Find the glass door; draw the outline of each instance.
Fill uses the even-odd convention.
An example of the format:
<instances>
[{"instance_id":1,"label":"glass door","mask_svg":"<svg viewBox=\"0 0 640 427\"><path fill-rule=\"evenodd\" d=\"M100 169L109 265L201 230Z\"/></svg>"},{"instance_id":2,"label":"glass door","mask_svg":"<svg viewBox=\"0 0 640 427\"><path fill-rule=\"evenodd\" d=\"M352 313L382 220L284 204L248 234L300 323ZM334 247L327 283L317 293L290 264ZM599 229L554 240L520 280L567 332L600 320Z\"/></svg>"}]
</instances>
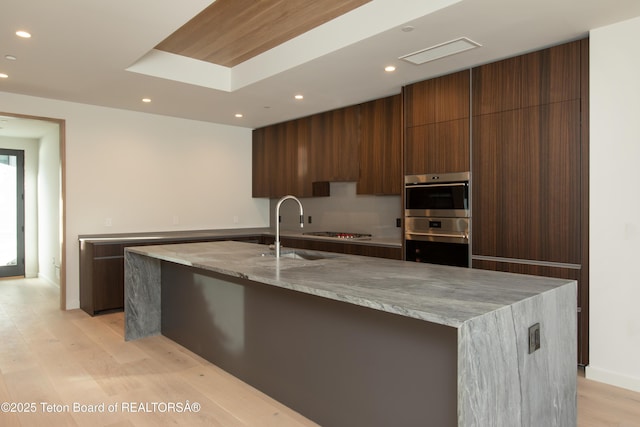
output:
<instances>
[{"instance_id":1,"label":"glass door","mask_svg":"<svg viewBox=\"0 0 640 427\"><path fill-rule=\"evenodd\" d=\"M24 151L16 150L0 149L0 277L23 276L25 272L24 255Z\"/></svg>"}]
</instances>

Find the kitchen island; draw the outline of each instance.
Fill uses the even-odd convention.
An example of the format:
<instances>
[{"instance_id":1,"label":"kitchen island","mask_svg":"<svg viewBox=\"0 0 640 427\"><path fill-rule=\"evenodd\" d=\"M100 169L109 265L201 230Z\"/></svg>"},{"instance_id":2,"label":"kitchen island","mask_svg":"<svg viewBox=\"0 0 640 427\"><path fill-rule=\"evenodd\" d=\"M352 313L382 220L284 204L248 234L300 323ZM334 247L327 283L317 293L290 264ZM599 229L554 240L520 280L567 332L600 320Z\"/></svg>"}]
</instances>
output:
<instances>
[{"instance_id":1,"label":"kitchen island","mask_svg":"<svg viewBox=\"0 0 640 427\"><path fill-rule=\"evenodd\" d=\"M275 258L264 245L228 241L126 248L125 258L125 336L128 341L162 333L323 426L435 425L440 426L576 426L576 285L573 281L338 254L299 252L300 258Z\"/></svg>"}]
</instances>

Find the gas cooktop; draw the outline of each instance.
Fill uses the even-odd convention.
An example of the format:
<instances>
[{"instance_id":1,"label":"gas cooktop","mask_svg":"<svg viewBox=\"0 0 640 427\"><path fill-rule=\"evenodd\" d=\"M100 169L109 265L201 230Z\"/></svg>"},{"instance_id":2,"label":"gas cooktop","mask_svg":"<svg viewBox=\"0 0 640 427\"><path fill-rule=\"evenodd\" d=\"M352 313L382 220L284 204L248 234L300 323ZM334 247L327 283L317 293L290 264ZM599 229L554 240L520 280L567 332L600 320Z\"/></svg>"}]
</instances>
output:
<instances>
[{"instance_id":1,"label":"gas cooktop","mask_svg":"<svg viewBox=\"0 0 640 427\"><path fill-rule=\"evenodd\" d=\"M319 237L325 237L343 239L355 239L364 240L371 239L371 234L341 232L325 231L319 232L307 232L302 234Z\"/></svg>"}]
</instances>

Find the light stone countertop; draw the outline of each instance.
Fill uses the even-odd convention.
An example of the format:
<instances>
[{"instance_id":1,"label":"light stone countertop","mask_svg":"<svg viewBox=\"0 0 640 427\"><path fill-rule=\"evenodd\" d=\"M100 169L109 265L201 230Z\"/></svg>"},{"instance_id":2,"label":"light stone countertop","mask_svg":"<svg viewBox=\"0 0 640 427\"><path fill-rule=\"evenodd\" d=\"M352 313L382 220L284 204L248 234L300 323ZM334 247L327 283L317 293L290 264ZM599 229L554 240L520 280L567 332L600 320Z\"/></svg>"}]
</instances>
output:
<instances>
[{"instance_id":1,"label":"light stone countertop","mask_svg":"<svg viewBox=\"0 0 640 427\"><path fill-rule=\"evenodd\" d=\"M77 240L95 243L129 243L137 241L149 241L183 239L222 238L234 238L260 235L275 236L275 230L264 226L264 228L221 229L201 230L168 231L160 232L147 232L79 235ZM331 242L381 246L398 247L402 247L402 241L401 237L382 237L374 236L370 239L365 240L357 239L341 239L326 237L307 235L300 231L281 230L281 237L286 237L310 240L319 240Z\"/></svg>"},{"instance_id":2,"label":"light stone countertop","mask_svg":"<svg viewBox=\"0 0 640 427\"><path fill-rule=\"evenodd\" d=\"M512 305L565 285L575 285L575 281L427 264L341 254L318 252L328 257L320 260L304 260L285 258L276 259L266 246L242 242L224 241L215 242L129 247L127 251L162 260L203 269L229 276L241 278L264 284L293 290L457 328L469 320ZM315 251L295 250L310 253Z\"/></svg>"}]
</instances>

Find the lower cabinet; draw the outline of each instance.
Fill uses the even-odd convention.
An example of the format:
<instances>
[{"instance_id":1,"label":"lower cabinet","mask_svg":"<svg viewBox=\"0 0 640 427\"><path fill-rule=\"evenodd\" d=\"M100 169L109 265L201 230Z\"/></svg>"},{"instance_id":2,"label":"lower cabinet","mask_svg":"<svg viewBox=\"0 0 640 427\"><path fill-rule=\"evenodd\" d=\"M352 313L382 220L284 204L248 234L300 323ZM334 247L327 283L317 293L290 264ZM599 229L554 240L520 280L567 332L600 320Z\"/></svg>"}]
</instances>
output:
<instances>
[{"instance_id":1,"label":"lower cabinet","mask_svg":"<svg viewBox=\"0 0 640 427\"><path fill-rule=\"evenodd\" d=\"M110 242L80 240L80 308L92 316L113 311L120 311L124 309L124 251L126 247L135 246L229 240L261 244L271 244L275 241L272 235L238 236L237 237L169 240L142 241L138 240ZM402 259L401 248L337 242L330 242L302 239L281 238L282 244L287 247L395 259Z\"/></svg>"},{"instance_id":2,"label":"lower cabinet","mask_svg":"<svg viewBox=\"0 0 640 427\"><path fill-rule=\"evenodd\" d=\"M392 247L353 243L333 242L315 240L281 237L281 243L283 247L331 252L365 256L391 259L402 260L402 249L399 247Z\"/></svg>"},{"instance_id":3,"label":"lower cabinet","mask_svg":"<svg viewBox=\"0 0 640 427\"><path fill-rule=\"evenodd\" d=\"M100 312L104 312L123 308L124 294L124 244L106 244L81 242L80 247L80 307L89 314L94 315Z\"/></svg>"},{"instance_id":4,"label":"lower cabinet","mask_svg":"<svg viewBox=\"0 0 640 427\"><path fill-rule=\"evenodd\" d=\"M98 314L114 311L120 311L124 309L124 251L126 247L166 244L189 243L223 240L232 240L245 241L253 243L263 243L263 236L243 236L236 238L210 238L168 239L145 241L137 239L126 242L126 238L115 243L111 241L107 242L80 240L80 308L92 316Z\"/></svg>"}]
</instances>

